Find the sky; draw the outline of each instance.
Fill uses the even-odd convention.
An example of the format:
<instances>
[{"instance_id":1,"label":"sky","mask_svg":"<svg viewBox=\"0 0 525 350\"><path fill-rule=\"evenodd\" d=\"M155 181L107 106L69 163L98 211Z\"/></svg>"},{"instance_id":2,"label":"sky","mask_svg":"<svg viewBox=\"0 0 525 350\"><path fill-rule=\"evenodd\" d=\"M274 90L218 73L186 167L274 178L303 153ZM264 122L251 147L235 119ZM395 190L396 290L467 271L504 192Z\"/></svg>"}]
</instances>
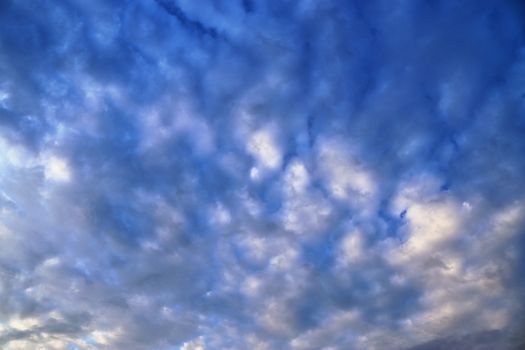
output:
<instances>
[{"instance_id":1,"label":"sky","mask_svg":"<svg viewBox=\"0 0 525 350\"><path fill-rule=\"evenodd\" d=\"M525 4L518 0L67 0L0 0L0 348L7 350L274 350L356 350L523 349L525 340Z\"/></svg>"}]
</instances>

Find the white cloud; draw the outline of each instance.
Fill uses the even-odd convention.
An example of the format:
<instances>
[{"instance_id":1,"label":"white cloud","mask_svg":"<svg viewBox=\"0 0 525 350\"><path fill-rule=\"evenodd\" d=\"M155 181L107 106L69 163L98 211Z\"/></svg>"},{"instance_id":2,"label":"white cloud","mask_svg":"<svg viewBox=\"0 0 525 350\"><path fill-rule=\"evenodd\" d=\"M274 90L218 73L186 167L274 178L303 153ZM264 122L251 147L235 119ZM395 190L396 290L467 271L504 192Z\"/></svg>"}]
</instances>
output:
<instances>
[{"instance_id":1,"label":"white cloud","mask_svg":"<svg viewBox=\"0 0 525 350\"><path fill-rule=\"evenodd\" d=\"M364 162L354 155L352 149L349 144L336 137L322 139L319 143L317 150L317 160L320 170L320 174L324 180L331 195L336 199L346 201L353 206L355 210L368 214L376 207L377 181Z\"/></svg>"},{"instance_id":2,"label":"white cloud","mask_svg":"<svg viewBox=\"0 0 525 350\"><path fill-rule=\"evenodd\" d=\"M274 132L270 126L262 129L255 131L250 137L247 147L248 152L252 154L257 161L257 167L260 167L262 171L266 169L271 170L275 170L281 165L282 159L282 153L275 137Z\"/></svg>"},{"instance_id":3,"label":"white cloud","mask_svg":"<svg viewBox=\"0 0 525 350\"><path fill-rule=\"evenodd\" d=\"M69 182L72 176L68 164L65 159L56 156L52 156L44 160L45 172L46 179L54 181L65 182Z\"/></svg>"},{"instance_id":4,"label":"white cloud","mask_svg":"<svg viewBox=\"0 0 525 350\"><path fill-rule=\"evenodd\" d=\"M348 267L352 268L353 264L354 264L363 258L366 253L363 235L359 230L354 230L347 233L343 238L339 247L338 256L338 264L341 264L342 267Z\"/></svg>"}]
</instances>

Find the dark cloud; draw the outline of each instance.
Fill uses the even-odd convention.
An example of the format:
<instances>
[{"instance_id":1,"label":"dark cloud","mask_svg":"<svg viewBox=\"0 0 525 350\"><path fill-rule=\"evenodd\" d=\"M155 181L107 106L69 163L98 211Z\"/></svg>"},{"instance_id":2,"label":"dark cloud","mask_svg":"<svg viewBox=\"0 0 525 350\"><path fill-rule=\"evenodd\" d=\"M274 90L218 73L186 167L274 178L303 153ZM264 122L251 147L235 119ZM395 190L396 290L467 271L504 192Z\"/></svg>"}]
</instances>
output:
<instances>
[{"instance_id":1,"label":"dark cloud","mask_svg":"<svg viewBox=\"0 0 525 350\"><path fill-rule=\"evenodd\" d=\"M427 343L410 348L410 350L428 350L451 349L449 348L458 349L491 349L495 348L504 349L520 349L523 345L518 344L517 339L510 337L502 332L493 330L494 331L483 331L465 335L442 338L428 342Z\"/></svg>"}]
</instances>

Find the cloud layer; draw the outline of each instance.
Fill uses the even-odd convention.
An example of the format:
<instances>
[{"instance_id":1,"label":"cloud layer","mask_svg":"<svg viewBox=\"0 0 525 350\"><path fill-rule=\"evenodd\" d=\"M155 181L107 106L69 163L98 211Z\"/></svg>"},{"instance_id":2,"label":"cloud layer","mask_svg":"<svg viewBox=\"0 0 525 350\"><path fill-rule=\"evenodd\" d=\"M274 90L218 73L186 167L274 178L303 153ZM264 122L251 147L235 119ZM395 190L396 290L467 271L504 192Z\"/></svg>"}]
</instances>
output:
<instances>
[{"instance_id":1,"label":"cloud layer","mask_svg":"<svg viewBox=\"0 0 525 350\"><path fill-rule=\"evenodd\" d=\"M519 1L237 1L144 0L130 1L0 1L0 338L1 349L111 350L292 349L517 349L524 343L525 247L525 10Z\"/></svg>"}]
</instances>

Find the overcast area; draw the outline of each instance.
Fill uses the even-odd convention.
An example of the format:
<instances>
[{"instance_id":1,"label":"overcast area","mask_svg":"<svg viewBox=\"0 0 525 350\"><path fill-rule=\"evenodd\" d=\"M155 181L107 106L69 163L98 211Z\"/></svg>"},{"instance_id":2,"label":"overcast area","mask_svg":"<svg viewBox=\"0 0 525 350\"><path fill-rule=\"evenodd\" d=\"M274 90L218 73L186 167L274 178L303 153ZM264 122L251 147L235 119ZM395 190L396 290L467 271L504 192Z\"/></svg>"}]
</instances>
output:
<instances>
[{"instance_id":1,"label":"overcast area","mask_svg":"<svg viewBox=\"0 0 525 350\"><path fill-rule=\"evenodd\" d=\"M515 350L525 348L525 6L520 0L344 0L0 0L0 348L7 350L281 350L441 350Z\"/></svg>"}]
</instances>

